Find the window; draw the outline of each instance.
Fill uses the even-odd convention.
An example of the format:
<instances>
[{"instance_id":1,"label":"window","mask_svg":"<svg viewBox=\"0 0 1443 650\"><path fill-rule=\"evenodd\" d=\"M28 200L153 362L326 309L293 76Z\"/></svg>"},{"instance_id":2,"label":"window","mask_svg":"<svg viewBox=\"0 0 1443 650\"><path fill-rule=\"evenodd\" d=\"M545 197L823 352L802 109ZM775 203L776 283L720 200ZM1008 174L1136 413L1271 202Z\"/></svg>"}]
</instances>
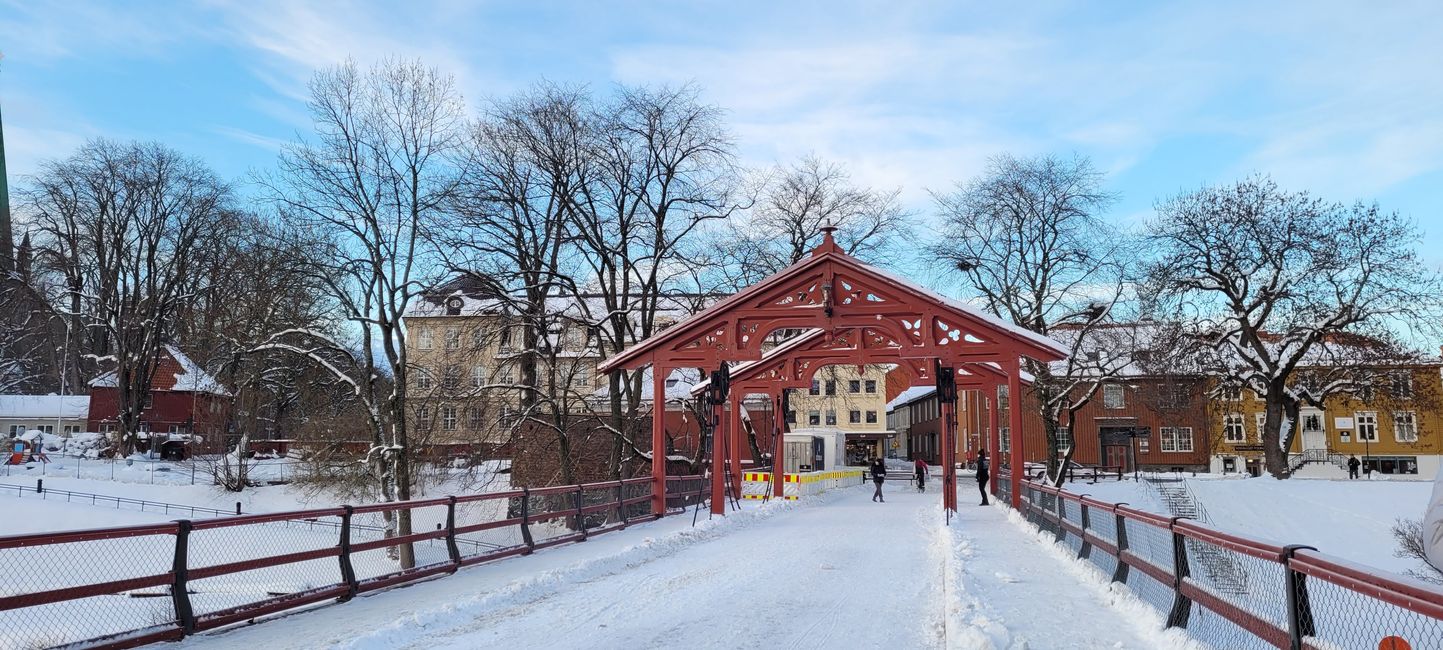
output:
<instances>
[{"instance_id":1,"label":"window","mask_svg":"<svg viewBox=\"0 0 1443 650\"><path fill-rule=\"evenodd\" d=\"M1302 416L1302 430L1310 432L1323 431L1323 415L1320 413L1307 413Z\"/></svg>"},{"instance_id":2,"label":"window","mask_svg":"<svg viewBox=\"0 0 1443 650\"><path fill-rule=\"evenodd\" d=\"M431 415L428 407L424 406L417 407L416 416L416 424L418 429L423 430L429 429L431 425Z\"/></svg>"},{"instance_id":3,"label":"window","mask_svg":"<svg viewBox=\"0 0 1443 650\"><path fill-rule=\"evenodd\" d=\"M1188 404L1190 395L1189 394L1188 386L1176 383L1170 383L1159 386L1159 407L1169 409L1179 409L1184 407Z\"/></svg>"},{"instance_id":4,"label":"window","mask_svg":"<svg viewBox=\"0 0 1443 650\"><path fill-rule=\"evenodd\" d=\"M16 437L23 433L24 433L25 429L23 425L10 425L9 432L10 437Z\"/></svg>"},{"instance_id":5,"label":"window","mask_svg":"<svg viewBox=\"0 0 1443 650\"><path fill-rule=\"evenodd\" d=\"M1236 385L1226 385L1221 387L1219 392L1221 399L1228 401L1241 401L1241 387Z\"/></svg>"},{"instance_id":6,"label":"window","mask_svg":"<svg viewBox=\"0 0 1443 650\"><path fill-rule=\"evenodd\" d=\"M143 404L142 403L143 410L147 410L152 408L153 404L154 394L151 392L147 392L144 397Z\"/></svg>"},{"instance_id":7,"label":"window","mask_svg":"<svg viewBox=\"0 0 1443 650\"><path fill-rule=\"evenodd\" d=\"M583 363L575 367L574 378L574 383L579 387L589 387L592 382L590 367Z\"/></svg>"},{"instance_id":8,"label":"window","mask_svg":"<svg viewBox=\"0 0 1443 650\"><path fill-rule=\"evenodd\" d=\"M1366 441L1375 442L1378 440L1377 435L1377 419L1376 412L1359 412L1355 414L1355 423L1359 441Z\"/></svg>"},{"instance_id":9,"label":"window","mask_svg":"<svg viewBox=\"0 0 1443 650\"><path fill-rule=\"evenodd\" d=\"M1010 427L1001 427L999 430L999 445L1002 452L1010 452Z\"/></svg>"},{"instance_id":10,"label":"window","mask_svg":"<svg viewBox=\"0 0 1443 650\"><path fill-rule=\"evenodd\" d=\"M825 394L828 396L832 396L836 394L836 380L827 380L825 383Z\"/></svg>"},{"instance_id":11,"label":"window","mask_svg":"<svg viewBox=\"0 0 1443 650\"><path fill-rule=\"evenodd\" d=\"M442 424L443 431L456 431L458 423L457 407L448 405L441 408Z\"/></svg>"},{"instance_id":12,"label":"window","mask_svg":"<svg viewBox=\"0 0 1443 650\"><path fill-rule=\"evenodd\" d=\"M64 431L67 436L81 432L81 427L78 425L67 425L64 427Z\"/></svg>"},{"instance_id":13,"label":"window","mask_svg":"<svg viewBox=\"0 0 1443 650\"><path fill-rule=\"evenodd\" d=\"M1224 436L1226 442L1233 443L1240 443L1245 442L1246 436L1244 420L1242 414L1228 414L1225 418Z\"/></svg>"},{"instance_id":14,"label":"window","mask_svg":"<svg viewBox=\"0 0 1443 650\"><path fill-rule=\"evenodd\" d=\"M459 328L454 327L448 327L445 332L445 339L444 341L445 349L451 350L455 350L460 348L461 337Z\"/></svg>"},{"instance_id":15,"label":"window","mask_svg":"<svg viewBox=\"0 0 1443 650\"><path fill-rule=\"evenodd\" d=\"M38 430L45 434L54 435L54 425L40 425L32 429L34 430ZM178 428L173 425L172 428Z\"/></svg>"},{"instance_id":16,"label":"window","mask_svg":"<svg viewBox=\"0 0 1443 650\"><path fill-rule=\"evenodd\" d=\"M837 417L835 409L829 409L826 413L826 424L833 426L837 424Z\"/></svg>"},{"instance_id":17,"label":"window","mask_svg":"<svg viewBox=\"0 0 1443 650\"><path fill-rule=\"evenodd\" d=\"M852 394L856 394L861 392L861 384L860 380L850 380L848 383L848 392Z\"/></svg>"},{"instance_id":18,"label":"window","mask_svg":"<svg viewBox=\"0 0 1443 650\"><path fill-rule=\"evenodd\" d=\"M184 428L180 425L173 424L168 426L167 433L171 435L178 435L184 433Z\"/></svg>"},{"instance_id":19,"label":"window","mask_svg":"<svg viewBox=\"0 0 1443 650\"><path fill-rule=\"evenodd\" d=\"M476 365L472 367L471 376L471 380L474 388L480 388L487 384L485 368L481 365Z\"/></svg>"},{"instance_id":20,"label":"window","mask_svg":"<svg viewBox=\"0 0 1443 650\"><path fill-rule=\"evenodd\" d=\"M564 332L564 344L567 349L577 350L583 347L583 330L579 327L569 327Z\"/></svg>"},{"instance_id":21,"label":"window","mask_svg":"<svg viewBox=\"0 0 1443 650\"><path fill-rule=\"evenodd\" d=\"M808 424L811 426L819 426L821 423L820 415L820 411L816 410L810 410L808 417Z\"/></svg>"},{"instance_id":22,"label":"window","mask_svg":"<svg viewBox=\"0 0 1443 650\"><path fill-rule=\"evenodd\" d=\"M878 415L877 411L873 410L867 410L866 413L866 423L873 424L877 423L878 419Z\"/></svg>"},{"instance_id":23,"label":"window","mask_svg":"<svg viewBox=\"0 0 1443 650\"><path fill-rule=\"evenodd\" d=\"M1418 439L1415 414L1411 411L1401 411L1393 413L1395 441L1409 443L1416 443Z\"/></svg>"},{"instance_id":24,"label":"window","mask_svg":"<svg viewBox=\"0 0 1443 650\"><path fill-rule=\"evenodd\" d=\"M446 367L443 373L443 390L448 391L456 391L459 387L461 374L458 366L452 365Z\"/></svg>"},{"instance_id":25,"label":"window","mask_svg":"<svg viewBox=\"0 0 1443 650\"><path fill-rule=\"evenodd\" d=\"M1413 395L1412 375L1407 371L1391 372L1390 379L1390 393L1393 398L1398 399L1412 399Z\"/></svg>"},{"instance_id":26,"label":"window","mask_svg":"<svg viewBox=\"0 0 1443 650\"><path fill-rule=\"evenodd\" d=\"M820 394L820 384L819 380L812 380L811 385L809 389L809 395L815 396Z\"/></svg>"},{"instance_id":27,"label":"window","mask_svg":"<svg viewBox=\"0 0 1443 650\"><path fill-rule=\"evenodd\" d=\"M1162 427L1160 431L1160 451L1165 452L1193 452L1193 436L1191 427Z\"/></svg>"},{"instance_id":28,"label":"window","mask_svg":"<svg viewBox=\"0 0 1443 650\"><path fill-rule=\"evenodd\" d=\"M849 410L849 423L853 424L857 424L861 423L861 410Z\"/></svg>"},{"instance_id":29,"label":"window","mask_svg":"<svg viewBox=\"0 0 1443 650\"><path fill-rule=\"evenodd\" d=\"M116 425L112 423L113 424L102 424L100 428L102 430L99 432L107 434L115 433L116 429Z\"/></svg>"},{"instance_id":30,"label":"window","mask_svg":"<svg viewBox=\"0 0 1443 650\"><path fill-rule=\"evenodd\" d=\"M515 382L514 375L514 367L508 364L502 366L500 379L501 383L507 384L511 384Z\"/></svg>"},{"instance_id":31,"label":"window","mask_svg":"<svg viewBox=\"0 0 1443 650\"><path fill-rule=\"evenodd\" d=\"M997 401L999 410L1008 408L1009 400L1009 386L1003 385L999 385L997 388Z\"/></svg>"},{"instance_id":32,"label":"window","mask_svg":"<svg viewBox=\"0 0 1443 650\"><path fill-rule=\"evenodd\" d=\"M1111 409L1121 409L1125 407L1125 402L1124 387L1119 384L1107 384L1103 386L1103 396L1104 408Z\"/></svg>"},{"instance_id":33,"label":"window","mask_svg":"<svg viewBox=\"0 0 1443 650\"><path fill-rule=\"evenodd\" d=\"M482 409L478 407L473 406L467 408L468 429L474 432L480 432L483 426Z\"/></svg>"},{"instance_id":34,"label":"window","mask_svg":"<svg viewBox=\"0 0 1443 650\"><path fill-rule=\"evenodd\" d=\"M423 367L416 368L415 383L415 387L419 389L430 389L433 385L433 379L429 371Z\"/></svg>"},{"instance_id":35,"label":"window","mask_svg":"<svg viewBox=\"0 0 1443 650\"><path fill-rule=\"evenodd\" d=\"M419 349L428 350L433 348L433 343L430 328L418 328L417 333L417 345Z\"/></svg>"},{"instance_id":36,"label":"window","mask_svg":"<svg viewBox=\"0 0 1443 650\"><path fill-rule=\"evenodd\" d=\"M867 380L864 382L865 388L865 392L868 394L876 394L877 390L877 384L876 380Z\"/></svg>"},{"instance_id":37,"label":"window","mask_svg":"<svg viewBox=\"0 0 1443 650\"><path fill-rule=\"evenodd\" d=\"M1064 453L1072 448L1073 442L1070 427L1063 426L1059 426L1056 431L1057 442L1059 451Z\"/></svg>"},{"instance_id":38,"label":"window","mask_svg":"<svg viewBox=\"0 0 1443 650\"><path fill-rule=\"evenodd\" d=\"M792 424L797 424L797 412L794 410L788 410L786 413L786 422Z\"/></svg>"},{"instance_id":39,"label":"window","mask_svg":"<svg viewBox=\"0 0 1443 650\"><path fill-rule=\"evenodd\" d=\"M512 332L510 327L502 326L499 332L499 349L503 352L507 352L511 350L512 346Z\"/></svg>"}]
</instances>

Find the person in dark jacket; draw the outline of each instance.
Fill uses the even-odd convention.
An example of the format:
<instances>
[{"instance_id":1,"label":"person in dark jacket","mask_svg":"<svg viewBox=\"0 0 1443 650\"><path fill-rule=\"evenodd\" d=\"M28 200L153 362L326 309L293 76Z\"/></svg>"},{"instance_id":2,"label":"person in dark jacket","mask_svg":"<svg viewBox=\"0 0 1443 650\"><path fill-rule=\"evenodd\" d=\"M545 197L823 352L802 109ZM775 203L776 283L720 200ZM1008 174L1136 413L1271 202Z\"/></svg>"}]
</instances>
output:
<instances>
[{"instance_id":1,"label":"person in dark jacket","mask_svg":"<svg viewBox=\"0 0 1443 650\"><path fill-rule=\"evenodd\" d=\"M987 453L985 449L978 451L977 464L977 480L982 499L980 505L984 506L989 505L987 488L987 484L990 478Z\"/></svg>"},{"instance_id":2,"label":"person in dark jacket","mask_svg":"<svg viewBox=\"0 0 1443 650\"><path fill-rule=\"evenodd\" d=\"M929 465L919 455L915 460L914 465L915 477L919 493L925 490L925 484L930 471Z\"/></svg>"},{"instance_id":3,"label":"person in dark jacket","mask_svg":"<svg viewBox=\"0 0 1443 650\"><path fill-rule=\"evenodd\" d=\"M870 466L870 470L875 487L875 491L873 498L873 502L886 502L883 497L882 488L886 474L886 467L882 458L879 457L874 459Z\"/></svg>"},{"instance_id":4,"label":"person in dark jacket","mask_svg":"<svg viewBox=\"0 0 1443 650\"><path fill-rule=\"evenodd\" d=\"M1347 462L1347 465L1350 479L1355 479L1359 478L1359 468L1361 464L1359 460L1355 456L1351 456Z\"/></svg>"}]
</instances>

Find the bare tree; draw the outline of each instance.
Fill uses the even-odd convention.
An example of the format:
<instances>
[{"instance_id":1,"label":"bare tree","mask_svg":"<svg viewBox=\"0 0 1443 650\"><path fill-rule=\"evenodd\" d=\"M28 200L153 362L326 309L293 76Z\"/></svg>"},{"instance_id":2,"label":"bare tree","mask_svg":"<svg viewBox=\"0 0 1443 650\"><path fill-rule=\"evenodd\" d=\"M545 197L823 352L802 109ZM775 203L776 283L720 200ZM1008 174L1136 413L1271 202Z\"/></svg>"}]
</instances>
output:
<instances>
[{"instance_id":1,"label":"bare tree","mask_svg":"<svg viewBox=\"0 0 1443 650\"><path fill-rule=\"evenodd\" d=\"M731 141L721 122L721 109L700 103L696 88L619 88L613 99L595 108L591 121L591 182L581 185L573 226L584 267L571 291L594 290L595 300L578 300L585 324L598 335L597 348L602 357L614 355L655 333L660 311L682 308L671 296L688 277L681 269L690 265L682 258L704 222L727 218L736 208L732 198L736 182ZM609 432L614 436L610 466L613 478L620 478L626 461L647 459L635 443L643 394L643 371L622 371L608 376Z\"/></svg>"},{"instance_id":2,"label":"bare tree","mask_svg":"<svg viewBox=\"0 0 1443 650\"><path fill-rule=\"evenodd\" d=\"M729 221L728 226L716 234L713 244L721 250L721 264L717 270L723 274L723 285L731 289L747 286L800 260L822 240L822 227L830 225L837 228L836 240L845 252L871 262L882 263L893 261L912 239L909 214L900 204L900 190L881 190L855 185L844 166L808 156L790 166L774 168L755 181L756 198L747 213Z\"/></svg>"},{"instance_id":3,"label":"bare tree","mask_svg":"<svg viewBox=\"0 0 1443 650\"><path fill-rule=\"evenodd\" d=\"M283 331L253 350L281 349L307 357L351 387L356 399L365 404L373 441L367 461L384 500L409 500L413 489L412 458L416 451L408 431L406 333L401 319L414 299L434 281L435 262L425 245L427 235L454 194L458 178L452 159L463 135L464 111L452 79L415 61L387 60L365 71L352 61L317 74L311 84L310 108L316 128L313 138L286 147L277 172L261 181L284 217L294 220L319 238L306 258L312 274L355 329L354 340L343 342L316 330ZM388 534L406 535L411 531L410 512L403 509L387 521ZM399 549L402 566L414 565L413 549L408 543ZM354 370L337 366L336 359L356 359Z\"/></svg>"},{"instance_id":4,"label":"bare tree","mask_svg":"<svg viewBox=\"0 0 1443 650\"><path fill-rule=\"evenodd\" d=\"M944 220L940 239L930 248L934 255L948 263L944 272L959 271L969 287L978 293L985 309L1028 330L1065 340L1071 353L1065 360L1049 364L1027 360L1026 369L1035 376L1030 394L1041 413L1048 446L1049 479L1060 486L1076 445L1061 446L1060 426L1076 431L1076 413L1092 400L1101 385L1124 371L1132 361L1136 329L1115 326L1117 306L1126 297L1128 257L1118 232L1099 216L1115 199L1102 188L1103 177L1086 158L1048 156L1024 159L1006 155L993 159L982 176L959 186L951 193L934 195ZM1012 400L1021 409L1023 401Z\"/></svg>"},{"instance_id":5,"label":"bare tree","mask_svg":"<svg viewBox=\"0 0 1443 650\"><path fill-rule=\"evenodd\" d=\"M1330 203L1301 192L1285 192L1267 177L1253 177L1228 186L1207 187L1161 202L1147 232L1156 254L1147 276L1149 302L1164 315L1197 325L1196 336L1214 357L1212 370L1224 386L1249 387L1266 402L1266 419L1261 433L1267 470L1278 479L1291 475L1287 453L1296 435L1299 409L1302 404L1321 405L1328 396L1357 392L1376 368L1414 360L1398 333L1426 334L1437 331L1440 284L1437 274L1427 269L1416 252L1420 236L1414 224L1375 205ZM1305 368L1327 368L1326 377Z\"/></svg>"},{"instance_id":6,"label":"bare tree","mask_svg":"<svg viewBox=\"0 0 1443 650\"><path fill-rule=\"evenodd\" d=\"M592 145L588 97L582 90L551 85L541 85L492 106L472 128L466 146L464 179L453 200L451 220L444 232L438 232L438 247L448 252L447 267L490 287L518 322L522 340L512 342L519 379L514 385L494 387L499 391L517 392L518 415L511 420L549 428L560 438L563 481L574 483L565 405L556 403L570 381L557 359L560 350L556 336L568 320L556 298L573 286L569 258L574 211L591 174L589 150Z\"/></svg>"},{"instance_id":7,"label":"bare tree","mask_svg":"<svg viewBox=\"0 0 1443 650\"><path fill-rule=\"evenodd\" d=\"M45 164L27 198L40 235L39 256L64 278L54 302L71 321L70 330L78 336L87 331L86 358L107 362L114 369L100 380L118 389L119 450L127 455L136 447L141 417L163 346L174 341L181 311L208 287L200 261L225 244L210 238L233 218L230 189L201 162L157 144L122 144L97 139L69 159Z\"/></svg>"}]
</instances>

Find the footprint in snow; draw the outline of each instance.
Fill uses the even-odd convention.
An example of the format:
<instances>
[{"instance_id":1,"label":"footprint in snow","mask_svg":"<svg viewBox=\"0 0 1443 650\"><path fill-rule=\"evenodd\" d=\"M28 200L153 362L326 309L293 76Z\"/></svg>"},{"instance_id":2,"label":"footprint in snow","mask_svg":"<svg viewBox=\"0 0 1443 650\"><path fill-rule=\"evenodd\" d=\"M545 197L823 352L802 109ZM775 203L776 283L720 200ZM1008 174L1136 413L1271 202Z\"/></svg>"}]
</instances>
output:
<instances>
[{"instance_id":1,"label":"footprint in snow","mask_svg":"<svg viewBox=\"0 0 1443 650\"><path fill-rule=\"evenodd\" d=\"M1016 583L1021 582L1009 574L1002 572L996 572L995 575L1001 582L1008 583Z\"/></svg>"}]
</instances>

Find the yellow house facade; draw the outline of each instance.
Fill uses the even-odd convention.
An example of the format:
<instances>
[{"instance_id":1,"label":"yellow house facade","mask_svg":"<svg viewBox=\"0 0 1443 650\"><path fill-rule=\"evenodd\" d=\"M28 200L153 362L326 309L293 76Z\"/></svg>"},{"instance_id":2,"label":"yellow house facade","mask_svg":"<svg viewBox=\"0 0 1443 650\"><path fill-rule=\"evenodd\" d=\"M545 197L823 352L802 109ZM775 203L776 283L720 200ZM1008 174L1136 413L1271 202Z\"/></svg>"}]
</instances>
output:
<instances>
[{"instance_id":1,"label":"yellow house facade","mask_svg":"<svg viewBox=\"0 0 1443 650\"><path fill-rule=\"evenodd\" d=\"M1293 443L1288 452L1293 468L1335 467L1337 472L1325 469L1306 470L1322 476L1345 472L1348 458L1357 457L1365 471L1429 481L1436 476L1443 458L1443 371L1443 366L1429 365L1397 369L1383 374L1373 388L1363 396L1341 395L1328 398L1320 408L1305 404L1300 410ZM1210 411L1214 430L1212 472L1263 474L1261 431L1265 415L1265 403L1249 389L1231 390L1213 390Z\"/></svg>"},{"instance_id":2,"label":"yellow house facade","mask_svg":"<svg viewBox=\"0 0 1443 650\"><path fill-rule=\"evenodd\" d=\"M860 368L853 366L828 366L818 370L809 389L792 391L790 399L790 409L787 415L792 435L822 437L830 442L828 467L847 465L865 465L871 458L886 456L890 437L896 434L887 429L886 375L891 367L884 365L868 365Z\"/></svg>"}]
</instances>

